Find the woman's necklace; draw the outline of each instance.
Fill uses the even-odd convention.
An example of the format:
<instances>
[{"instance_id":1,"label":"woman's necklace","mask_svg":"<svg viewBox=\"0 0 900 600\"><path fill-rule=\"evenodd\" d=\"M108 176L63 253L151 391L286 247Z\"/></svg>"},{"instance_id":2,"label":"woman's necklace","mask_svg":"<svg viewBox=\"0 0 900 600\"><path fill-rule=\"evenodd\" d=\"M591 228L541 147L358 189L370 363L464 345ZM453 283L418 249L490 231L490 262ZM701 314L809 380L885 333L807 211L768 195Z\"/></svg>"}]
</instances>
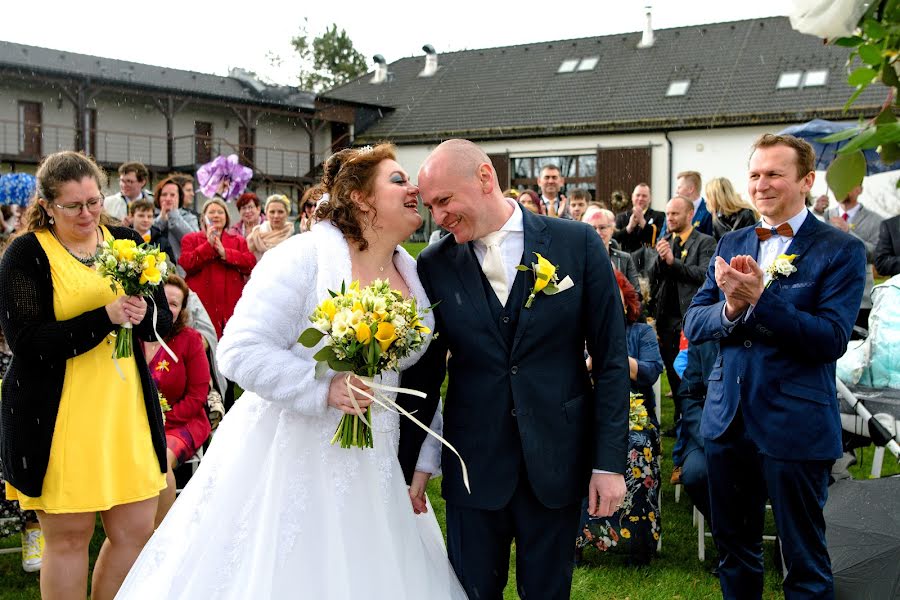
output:
<instances>
[{"instance_id":1,"label":"woman's necklace","mask_svg":"<svg viewBox=\"0 0 900 600\"><path fill-rule=\"evenodd\" d=\"M96 233L97 237L97 243L94 252L84 257L79 255L60 240L54 228L49 229L52 234L57 240L66 250L70 255L82 264L88 267L92 267L96 261L97 256L100 243L99 244L100 237L99 233Z\"/></svg>"}]
</instances>

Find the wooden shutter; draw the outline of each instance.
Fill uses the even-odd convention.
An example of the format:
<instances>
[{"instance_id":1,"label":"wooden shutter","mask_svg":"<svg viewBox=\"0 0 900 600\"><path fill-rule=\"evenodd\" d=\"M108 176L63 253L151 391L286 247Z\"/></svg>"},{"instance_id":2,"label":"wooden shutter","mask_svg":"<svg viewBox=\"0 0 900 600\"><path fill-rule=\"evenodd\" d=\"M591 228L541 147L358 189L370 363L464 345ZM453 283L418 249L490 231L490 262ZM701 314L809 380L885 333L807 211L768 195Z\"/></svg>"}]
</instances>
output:
<instances>
[{"instance_id":1,"label":"wooden shutter","mask_svg":"<svg viewBox=\"0 0 900 600\"><path fill-rule=\"evenodd\" d=\"M498 178L501 190L501 192L510 187L510 162L508 153L502 154L492 154L488 155L494 168Z\"/></svg>"},{"instance_id":2,"label":"wooden shutter","mask_svg":"<svg viewBox=\"0 0 900 600\"><path fill-rule=\"evenodd\" d=\"M597 176L596 199L608 202L613 191L620 190L625 191L626 197L630 197L631 192L638 183L650 183L651 177L651 147L597 149Z\"/></svg>"}]
</instances>

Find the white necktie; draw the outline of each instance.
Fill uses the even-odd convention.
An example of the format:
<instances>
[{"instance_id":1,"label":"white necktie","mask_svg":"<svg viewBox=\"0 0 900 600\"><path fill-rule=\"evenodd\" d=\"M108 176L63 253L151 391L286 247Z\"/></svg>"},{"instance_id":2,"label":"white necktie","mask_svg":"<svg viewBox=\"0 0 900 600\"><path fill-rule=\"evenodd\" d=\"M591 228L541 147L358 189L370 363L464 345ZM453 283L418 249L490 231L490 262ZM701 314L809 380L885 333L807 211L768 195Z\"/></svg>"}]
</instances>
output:
<instances>
[{"instance_id":1,"label":"white necktie","mask_svg":"<svg viewBox=\"0 0 900 600\"><path fill-rule=\"evenodd\" d=\"M506 271L503 261L500 244L505 237L507 233L506 231L496 231L481 238L487 249L482 266L482 270L501 304L505 306L509 294Z\"/></svg>"}]
</instances>

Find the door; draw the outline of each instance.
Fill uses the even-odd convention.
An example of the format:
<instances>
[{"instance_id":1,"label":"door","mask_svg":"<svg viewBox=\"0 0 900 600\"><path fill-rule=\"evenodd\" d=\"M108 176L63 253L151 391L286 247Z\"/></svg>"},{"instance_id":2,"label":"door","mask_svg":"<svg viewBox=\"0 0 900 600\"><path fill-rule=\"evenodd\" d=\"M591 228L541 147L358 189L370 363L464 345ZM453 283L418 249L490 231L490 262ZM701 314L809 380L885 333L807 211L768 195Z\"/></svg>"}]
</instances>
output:
<instances>
[{"instance_id":1,"label":"door","mask_svg":"<svg viewBox=\"0 0 900 600\"><path fill-rule=\"evenodd\" d=\"M241 163L247 166L253 167L255 156L255 138L256 128L249 129L243 126L239 126L239 155Z\"/></svg>"},{"instance_id":2,"label":"door","mask_svg":"<svg viewBox=\"0 0 900 600\"><path fill-rule=\"evenodd\" d=\"M212 143L213 125L209 122L195 121L195 164L204 164L212 161Z\"/></svg>"},{"instance_id":3,"label":"door","mask_svg":"<svg viewBox=\"0 0 900 600\"><path fill-rule=\"evenodd\" d=\"M18 105L20 138L19 141L19 153L25 157L37 160L41 155L42 121L42 107L41 103L28 101L19 101Z\"/></svg>"},{"instance_id":4,"label":"door","mask_svg":"<svg viewBox=\"0 0 900 600\"><path fill-rule=\"evenodd\" d=\"M630 198L632 190L639 183L649 183L651 179L651 151L649 147L623 148L598 149L596 163L597 191L596 198L609 202L610 195L613 191L620 190L624 192L626 198Z\"/></svg>"}]
</instances>

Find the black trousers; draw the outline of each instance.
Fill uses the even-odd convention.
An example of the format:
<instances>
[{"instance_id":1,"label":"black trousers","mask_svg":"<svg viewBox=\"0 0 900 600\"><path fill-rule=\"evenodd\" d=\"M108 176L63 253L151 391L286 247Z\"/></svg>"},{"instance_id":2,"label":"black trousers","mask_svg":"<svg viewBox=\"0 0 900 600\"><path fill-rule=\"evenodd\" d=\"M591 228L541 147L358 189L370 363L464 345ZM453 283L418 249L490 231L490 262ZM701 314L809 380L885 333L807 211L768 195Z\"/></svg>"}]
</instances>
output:
<instances>
[{"instance_id":1,"label":"black trousers","mask_svg":"<svg viewBox=\"0 0 900 600\"><path fill-rule=\"evenodd\" d=\"M520 474L518 487L507 505L497 510L482 510L463 507L447 502L446 515L449 559L469 598L483 600L502 600L507 581L511 541L516 539L516 576L519 598L550 600L569 600L574 562L574 540L580 516L580 502L558 509L547 508L536 499L524 472Z\"/></svg>"},{"instance_id":2,"label":"black trousers","mask_svg":"<svg viewBox=\"0 0 900 600\"><path fill-rule=\"evenodd\" d=\"M680 333L681 335L680 322L675 330L670 327L665 327L658 323L658 328L657 333L659 340L660 353L665 367L670 388L672 392L675 411L674 418L674 422L677 423L681 416L681 404L678 392L680 386L681 380L674 368L673 363L679 351Z\"/></svg>"}]
</instances>

